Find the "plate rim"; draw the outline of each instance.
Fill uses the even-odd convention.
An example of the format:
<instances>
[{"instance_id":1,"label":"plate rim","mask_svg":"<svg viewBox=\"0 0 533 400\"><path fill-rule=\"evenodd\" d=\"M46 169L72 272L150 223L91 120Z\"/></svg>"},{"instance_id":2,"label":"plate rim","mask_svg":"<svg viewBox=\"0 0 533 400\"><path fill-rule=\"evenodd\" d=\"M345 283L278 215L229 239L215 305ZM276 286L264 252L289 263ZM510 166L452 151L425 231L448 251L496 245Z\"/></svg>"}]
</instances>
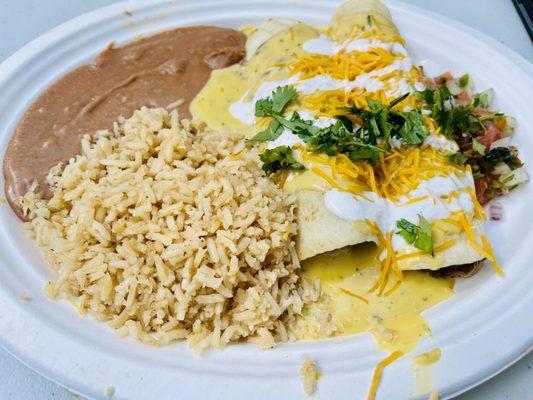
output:
<instances>
[{"instance_id":1,"label":"plate rim","mask_svg":"<svg viewBox=\"0 0 533 400\"><path fill-rule=\"evenodd\" d=\"M118 11L122 12L124 9L142 7L148 4L141 0L131 0L117 3L96 9L69 20L53 28L32 40L7 58L0 65L0 75L17 63L22 58L26 58L43 44L48 43L62 37L68 37L72 31L89 24L91 18L98 18L100 13L108 14ZM463 23L435 12L426 10L420 7L395 0L384 0L387 6L405 10L431 18L437 19L445 24L458 29L472 37L489 43L498 52L510 58L512 62L525 72L531 74L533 73L533 65L523 57L515 51L502 44L495 39ZM52 372L44 372L50 367L43 365L41 369L31 363L31 359L28 360L15 350L10 348L0 334L0 346L22 363L35 372L43 376L59 385L77 393L76 389L72 389L67 385L59 381ZM529 353L533 348L533 342L528 347L508 363L497 368L483 379L466 386L450 395L450 397L454 397L469 390L490 379L504 370ZM309 2L318 4L327 2L319 0L308 0ZM166 2L163 0L153 1L153 5ZM275 0L276 3L285 3L289 1ZM86 393L80 393L87 397Z\"/></svg>"}]
</instances>

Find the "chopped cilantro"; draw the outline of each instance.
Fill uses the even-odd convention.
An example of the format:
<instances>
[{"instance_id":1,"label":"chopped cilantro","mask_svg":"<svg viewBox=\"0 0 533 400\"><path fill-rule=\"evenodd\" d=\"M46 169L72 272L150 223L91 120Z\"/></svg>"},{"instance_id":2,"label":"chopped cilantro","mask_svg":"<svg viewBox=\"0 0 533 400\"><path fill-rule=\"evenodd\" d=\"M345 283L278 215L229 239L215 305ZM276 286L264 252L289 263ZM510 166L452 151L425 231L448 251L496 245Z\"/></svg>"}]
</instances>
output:
<instances>
[{"instance_id":1,"label":"chopped cilantro","mask_svg":"<svg viewBox=\"0 0 533 400\"><path fill-rule=\"evenodd\" d=\"M480 93L475 94L473 100L473 106L476 107L481 107L485 109L489 108L492 101L493 95L493 91L492 89L488 89Z\"/></svg>"},{"instance_id":2,"label":"chopped cilantro","mask_svg":"<svg viewBox=\"0 0 533 400\"><path fill-rule=\"evenodd\" d=\"M409 244L412 244L416 247L432 255L433 255L433 251L432 228L430 223L420 214L419 217L418 226L402 218L403 219L398 220L396 224L399 229L396 233L401 235Z\"/></svg>"},{"instance_id":3,"label":"chopped cilantro","mask_svg":"<svg viewBox=\"0 0 533 400\"><path fill-rule=\"evenodd\" d=\"M310 151L323 152L331 156L342 153L354 160L366 160L372 162L377 162L379 153L391 148L389 142L392 137L403 138L406 143L414 145L421 145L426 137L430 134L424 123L422 114L417 110L405 112L391 111L394 107L408 97L408 93L397 98L385 105L376 100L366 98L368 109L360 108L353 106L347 111L362 121L362 125L355 126L348 117L338 117L335 123L327 127L319 128L313 125L311 121L303 120L296 111L289 120L282 115L284 109L296 96L296 89L287 86L276 88L271 97L258 100L255 105L255 115L261 117L271 117L272 119L268 127L254 136L251 140L258 141L269 141L277 139L286 128L306 142ZM377 143L385 143L381 148Z\"/></svg>"},{"instance_id":4,"label":"chopped cilantro","mask_svg":"<svg viewBox=\"0 0 533 400\"><path fill-rule=\"evenodd\" d=\"M466 134L472 136L477 135L484 128L479 118L474 112L474 108L473 104L459 106L455 106L452 101L453 96L450 91L446 86L441 86L435 89L427 88L423 91L416 91L414 96L424 101L426 107L430 109L432 117L448 138L456 140L458 135Z\"/></svg>"},{"instance_id":5,"label":"chopped cilantro","mask_svg":"<svg viewBox=\"0 0 533 400\"><path fill-rule=\"evenodd\" d=\"M377 145L379 138L385 142L387 147L392 134L403 137L409 144L421 144L423 139L430 134L423 122L422 116L418 111L404 112L391 112L390 109L407 97L408 93L394 100L389 105L383 105L378 101L367 98L369 110L352 107L351 111L359 118L363 120L363 126L354 127L350 119L346 117L338 117L335 123L327 127L319 128L313 125L311 121L303 120L296 111L289 120L282 115L284 108L296 97L296 92L293 88L285 87L278 87L269 98L262 99L256 102L255 109L255 116L268 116L272 118L268 127L254 136L251 140L258 141L269 141L277 139L286 128L306 142L310 151L323 152L331 156L342 153L354 160L365 160L373 162L378 161L378 153L386 150Z\"/></svg>"},{"instance_id":6,"label":"chopped cilantro","mask_svg":"<svg viewBox=\"0 0 533 400\"><path fill-rule=\"evenodd\" d=\"M466 155L463 153L459 151L455 153L450 155L448 158L453 162L457 164L462 166L465 165L468 159L468 155Z\"/></svg>"},{"instance_id":7,"label":"chopped cilantro","mask_svg":"<svg viewBox=\"0 0 533 400\"><path fill-rule=\"evenodd\" d=\"M424 141L424 139L430 135L428 128L425 126L423 118L421 113L417 111L413 111L405 113L397 113L405 118L405 122L398 132L399 134L407 143L415 145L421 145Z\"/></svg>"},{"instance_id":8,"label":"chopped cilantro","mask_svg":"<svg viewBox=\"0 0 533 400\"><path fill-rule=\"evenodd\" d=\"M283 117L282 113L285 108L296 96L296 90L288 86L276 88L271 97L258 100L255 105L255 115L259 117L273 117L268 127L254 136L249 140L256 141L271 141L276 139L282 134L284 127L301 136L309 136L315 133L319 128L314 127L311 121L305 121L295 112L290 120Z\"/></svg>"},{"instance_id":9,"label":"chopped cilantro","mask_svg":"<svg viewBox=\"0 0 533 400\"><path fill-rule=\"evenodd\" d=\"M406 112L391 111L392 108L410 95L408 93L395 99L389 105L384 105L377 101L367 97L368 110L354 106L350 108L351 113L363 121L363 127L366 131L366 136L371 144L376 144L378 138L382 139L388 146L391 137L401 137L409 144L416 145L420 145L430 133L424 123L422 115L418 110Z\"/></svg>"},{"instance_id":10,"label":"chopped cilantro","mask_svg":"<svg viewBox=\"0 0 533 400\"><path fill-rule=\"evenodd\" d=\"M486 149L485 145L481 143L477 140L474 137L472 140L472 146L473 150L482 155L485 155L486 151Z\"/></svg>"},{"instance_id":11,"label":"chopped cilantro","mask_svg":"<svg viewBox=\"0 0 533 400\"><path fill-rule=\"evenodd\" d=\"M374 145L367 143L356 134L359 132L352 132L347 126L346 120L339 119L336 123L327 127L321 129L307 141L307 146L310 151L317 152L323 152L330 156L342 153L354 160L362 159L366 160L377 161L377 156L379 152L383 152L384 150Z\"/></svg>"},{"instance_id":12,"label":"chopped cilantro","mask_svg":"<svg viewBox=\"0 0 533 400\"><path fill-rule=\"evenodd\" d=\"M295 160L292 154L292 149L288 146L279 146L273 149L266 149L262 154L258 155L263 163L262 169L268 174L271 174L283 169L293 169L300 170L305 169L304 165L303 165Z\"/></svg>"},{"instance_id":13,"label":"chopped cilantro","mask_svg":"<svg viewBox=\"0 0 533 400\"><path fill-rule=\"evenodd\" d=\"M256 141L271 141L276 139L282 134L283 130L283 126L276 120L272 119L268 127L264 130L258 133L249 140Z\"/></svg>"},{"instance_id":14,"label":"chopped cilantro","mask_svg":"<svg viewBox=\"0 0 533 400\"><path fill-rule=\"evenodd\" d=\"M287 104L291 102L296 96L296 90L292 87L286 86L282 87L280 86L275 89L270 98L266 98L258 100L255 105L255 115L259 117L271 116L282 113Z\"/></svg>"},{"instance_id":15,"label":"chopped cilantro","mask_svg":"<svg viewBox=\"0 0 533 400\"><path fill-rule=\"evenodd\" d=\"M467 74L465 74L463 75L457 79L457 85L461 88L463 89L467 87L469 82L469 75Z\"/></svg>"}]
</instances>

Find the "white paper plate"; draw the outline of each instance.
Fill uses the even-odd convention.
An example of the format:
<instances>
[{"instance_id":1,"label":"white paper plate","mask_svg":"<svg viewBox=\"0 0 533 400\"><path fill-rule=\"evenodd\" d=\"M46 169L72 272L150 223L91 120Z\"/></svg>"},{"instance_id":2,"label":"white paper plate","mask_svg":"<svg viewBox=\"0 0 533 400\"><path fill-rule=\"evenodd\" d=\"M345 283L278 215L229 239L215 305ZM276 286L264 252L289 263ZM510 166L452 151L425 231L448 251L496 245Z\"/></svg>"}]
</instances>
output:
<instances>
[{"instance_id":1,"label":"white paper plate","mask_svg":"<svg viewBox=\"0 0 533 400\"><path fill-rule=\"evenodd\" d=\"M323 375L318 390L320 399L357 399L365 397L374 367L385 355L378 351L371 336L363 335L314 342L287 344L266 353L248 345L232 346L222 352L214 352L199 360L182 344L154 349L128 340L120 340L104 325L87 318L82 320L66 302L50 302L43 296L43 286L52 276L35 245L26 239L19 222L6 204L0 206L0 344L34 370L67 387L88 397L104 399L107 387L115 387L115 399L217 399L224 398L241 399L304 398L298 374L303 353L308 354L319 363ZM528 352L533 345L533 269L532 212L527 203L533 197L533 185L529 184L503 199L504 220L486 227L506 274L502 280L487 268L473 278L459 282L453 299L426 312L435 340L424 339L417 353L439 346L443 355L435 370L434 388L445 398L458 394L494 375ZM122 3L86 14L48 32L19 51L0 66L0 154L4 153L9 138L24 111L38 94L58 77L76 66L90 61L114 39L119 45L139 34L148 34L182 25L210 24L238 27L273 17L299 18L314 24L325 25L340 1L313 1L291 2L279 0L178 1L158 1ZM460 24L405 4L390 1L390 9L415 59L430 58L458 73L471 72L479 89L494 87L497 106L518 119L517 141L530 170L533 163L533 139L530 133L533 122L531 111L533 84L530 64L495 41ZM378 394L379 399L409 398L414 386L408 355L386 369ZM24 292L32 299L27 304L18 298ZM125 9L133 13L132 17L125 15Z\"/></svg>"}]
</instances>

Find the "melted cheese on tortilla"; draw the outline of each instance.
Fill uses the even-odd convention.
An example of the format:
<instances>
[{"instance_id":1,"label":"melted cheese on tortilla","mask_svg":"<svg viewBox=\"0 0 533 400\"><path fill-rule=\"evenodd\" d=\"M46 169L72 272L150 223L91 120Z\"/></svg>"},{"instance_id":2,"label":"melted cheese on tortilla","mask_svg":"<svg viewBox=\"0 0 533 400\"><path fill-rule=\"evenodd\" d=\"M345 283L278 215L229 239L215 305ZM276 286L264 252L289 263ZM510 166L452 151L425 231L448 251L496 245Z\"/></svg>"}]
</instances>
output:
<instances>
[{"instance_id":1,"label":"melted cheese on tortilla","mask_svg":"<svg viewBox=\"0 0 533 400\"><path fill-rule=\"evenodd\" d=\"M318 37L320 33L317 29L303 23L299 23L276 34L258 48L253 57L244 65L237 65L227 68L213 71L211 78L191 104L191 112L194 118L205 122L213 129L250 137L259 128L245 123L230 111L231 106L239 102L249 103L252 110L255 105L254 96L262 84L266 82L273 86L264 97L271 94L271 91L284 82L291 74L286 66L294 60L304 54L303 44L308 40Z\"/></svg>"}]
</instances>

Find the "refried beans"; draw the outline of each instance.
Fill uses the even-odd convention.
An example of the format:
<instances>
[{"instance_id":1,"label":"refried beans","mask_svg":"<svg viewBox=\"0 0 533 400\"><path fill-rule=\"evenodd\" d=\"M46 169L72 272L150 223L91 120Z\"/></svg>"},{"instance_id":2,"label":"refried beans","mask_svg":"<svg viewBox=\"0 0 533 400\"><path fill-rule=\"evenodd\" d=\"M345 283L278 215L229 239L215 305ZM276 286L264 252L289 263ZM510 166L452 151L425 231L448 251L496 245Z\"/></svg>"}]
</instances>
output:
<instances>
[{"instance_id":1,"label":"refried beans","mask_svg":"<svg viewBox=\"0 0 533 400\"><path fill-rule=\"evenodd\" d=\"M191 101L208 80L212 69L225 67L240 61L244 55L245 35L235 30L209 26L179 28L157 34L117 48L109 48L98 56L91 64L82 66L67 74L50 86L28 109L22 118L8 146L4 159L5 190L7 199L13 209L21 219L25 219L18 201L29 189L35 180L45 199L51 195L46 179L49 169L60 162L65 162L81 152L81 137L85 134L112 128L112 124L121 116L128 117L141 106L164 107L174 104L182 117L190 117L189 106Z\"/></svg>"}]
</instances>

